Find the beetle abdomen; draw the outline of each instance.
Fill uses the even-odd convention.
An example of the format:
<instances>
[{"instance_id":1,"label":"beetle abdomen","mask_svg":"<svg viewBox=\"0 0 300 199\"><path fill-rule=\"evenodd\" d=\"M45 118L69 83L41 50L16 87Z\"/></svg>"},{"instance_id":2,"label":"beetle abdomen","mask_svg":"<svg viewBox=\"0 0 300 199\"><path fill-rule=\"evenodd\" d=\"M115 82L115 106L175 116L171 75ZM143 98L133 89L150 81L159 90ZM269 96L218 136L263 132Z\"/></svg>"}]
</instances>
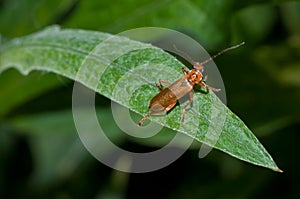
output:
<instances>
[{"instance_id":1,"label":"beetle abdomen","mask_svg":"<svg viewBox=\"0 0 300 199\"><path fill-rule=\"evenodd\" d=\"M178 100L176 95L168 88L166 88L163 90L155 96L153 98L150 102L149 107L149 111L150 109L151 114L162 114L166 112L166 108L170 106L170 104L174 104L175 105L177 101Z\"/></svg>"}]
</instances>

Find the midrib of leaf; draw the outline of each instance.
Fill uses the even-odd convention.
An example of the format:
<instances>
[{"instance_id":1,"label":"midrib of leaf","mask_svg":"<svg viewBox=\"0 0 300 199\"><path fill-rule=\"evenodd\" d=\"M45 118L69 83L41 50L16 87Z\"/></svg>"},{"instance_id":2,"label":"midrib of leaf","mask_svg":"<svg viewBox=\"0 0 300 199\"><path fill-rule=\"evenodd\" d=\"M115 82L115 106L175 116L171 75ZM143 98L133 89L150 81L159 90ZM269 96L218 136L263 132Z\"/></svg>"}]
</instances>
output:
<instances>
[{"instance_id":1,"label":"midrib of leaf","mask_svg":"<svg viewBox=\"0 0 300 199\"><path fill-rule=\"evenodd\" d=\"M130 40L126 38L114 36L108 34L97 32L78 30L61 30L55 26L38 33L14 40L0 47L0 71L13 67L17 68L21 73L26 74L33 70L51 71L69 78L80 82L89 88L107 97L140 114L146 113L149 100L157 93L152 84L160 78L175 81L180 75L180 69L184 66L173 57L160 49L150 45ZM184 125L180 125L181 111L179 106L175 107L166 117L155 118L150 118L167 127L180 132L194 138L198 141L225 152L235 157L253 164L269 168L276 171L280 171L269 154L243 122L224 105L220 101L212 91L207 94L199 93L195 94L193 110L188 111L186 121ZM132 92L129 99L114 94L117 85L125 75L132 75L132 81L125 82L123 91ZM141 76L138 74L140 67L149 68L149 64L154 75L145 75ZM212 130L209 132L220 136L218 140L208 140L206 134L209 128ZM105 44L105 48L99 48L101 55L94 48L109 38L115 38ZM165 73L163 74L159 71L165 67L172 67L172 73ZM89 67L86 73L78 73L83 65L83 62L85 67ZM139 86L142 81L144 89L130 90L131 87ZM218 117L225 117L225 124L218 124ZM217 111L217 118L210 120L212 115L211 110ZM145 100L137 100L142 96ZM214 110L208 107L214 106Z\"/></svg>"}]
</instances>

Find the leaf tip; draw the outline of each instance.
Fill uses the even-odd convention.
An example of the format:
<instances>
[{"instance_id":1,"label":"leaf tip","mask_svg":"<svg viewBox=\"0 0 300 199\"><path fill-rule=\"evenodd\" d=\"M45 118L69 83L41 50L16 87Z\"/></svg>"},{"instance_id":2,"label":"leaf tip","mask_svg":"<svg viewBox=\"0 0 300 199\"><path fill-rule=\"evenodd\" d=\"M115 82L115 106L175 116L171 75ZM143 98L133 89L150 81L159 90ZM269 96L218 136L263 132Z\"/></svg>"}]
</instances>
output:
<instances>
[{"instance_id":1,"label":"leaf tip","mask_svg":"<svg viewBox=\"0 0 300 199\"><path fill-rule=\"evenodd\" d=\"M284 173L283 172L282 170L278 168L276 171L280 173Z\"/></svg>"}]
</instances>

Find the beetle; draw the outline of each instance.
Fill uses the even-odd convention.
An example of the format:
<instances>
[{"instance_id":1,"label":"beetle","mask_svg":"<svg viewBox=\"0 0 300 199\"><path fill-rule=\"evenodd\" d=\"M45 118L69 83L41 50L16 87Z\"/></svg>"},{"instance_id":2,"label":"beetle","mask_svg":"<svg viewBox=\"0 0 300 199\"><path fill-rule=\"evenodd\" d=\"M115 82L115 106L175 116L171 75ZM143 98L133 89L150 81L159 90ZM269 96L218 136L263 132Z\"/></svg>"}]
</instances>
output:
<instances>
[{"instance_id":1,"label":"beetle","mask_svg":"<svg viewBox=\"0 0 300 199\"><path fill-rule=\"evenodd\" d=\"M225 49L214 55L208 59L200 63L199 62L195 62L189 57L188 57L193 64L193 68L189 72L184 68L182 68L184 75L177 80L173 84L165 80L159 80L159 84L156 85L160 91L157 95L152 98L149 104L148 108L149 110L147 114L139 121L138 126L141 126L147 118L151 115L161 115L166 113L172 109L176 104L178 100L187 95L189 95L189 102L183 107L181 121L183 123L185 118L186 110L192 103L193 99L193 89L195 85L198 85L212 91L217 92L221 90L210 86L205 83L207 76L203 77L204 65L212 60L218 56L229 50L236 48L244 44L245 42L239 44ZM163 83L169 86L163 89L162 83ZM179 50L174 46L177 51Z\"/></svg>"}]
</instances>

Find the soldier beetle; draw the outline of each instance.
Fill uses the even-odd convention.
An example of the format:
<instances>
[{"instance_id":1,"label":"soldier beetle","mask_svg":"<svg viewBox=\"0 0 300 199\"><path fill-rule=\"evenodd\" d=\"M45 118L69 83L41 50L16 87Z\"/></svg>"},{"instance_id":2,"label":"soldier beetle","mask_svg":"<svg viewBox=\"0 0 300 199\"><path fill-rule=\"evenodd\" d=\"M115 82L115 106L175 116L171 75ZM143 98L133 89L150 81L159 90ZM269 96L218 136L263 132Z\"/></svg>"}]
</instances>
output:
<instances>
[{"instance_id":1,"label":"soldier beetle","mask_svg":"<svg viewBox=\"0 0 300 199\"><path fill-rule=\"evenodd\" d=\"M206 82L207 76L203 78L202 74L204 70L203 65L211 61L217 57L225 52L239 47L245 43L243 42L239 44L225 49L219 52L208 59L200 63L194 61L188 56L187 56L193 64L193 70L188 71L184 68L182 68L184 75L173 83L171 83L165 80L159 80L159 84L155 84L161 92L152 98L149 104L148 108L149 110L147 114L139 121L138 126L141 126L147 118L151 115L161 115L166 113L172 109L176 105L177 101L188 94L189 94L189 101L183 108L181 122L183 123L185 118L186 110L192 103L193 99L193 89L195 85L198 85L212 91L217 92L221 90L214 88L204 83ZM163 89L162 83L163 83L169 86ZM174 46L177 51L179 50Z\"/></svg>"}]
</instances>

